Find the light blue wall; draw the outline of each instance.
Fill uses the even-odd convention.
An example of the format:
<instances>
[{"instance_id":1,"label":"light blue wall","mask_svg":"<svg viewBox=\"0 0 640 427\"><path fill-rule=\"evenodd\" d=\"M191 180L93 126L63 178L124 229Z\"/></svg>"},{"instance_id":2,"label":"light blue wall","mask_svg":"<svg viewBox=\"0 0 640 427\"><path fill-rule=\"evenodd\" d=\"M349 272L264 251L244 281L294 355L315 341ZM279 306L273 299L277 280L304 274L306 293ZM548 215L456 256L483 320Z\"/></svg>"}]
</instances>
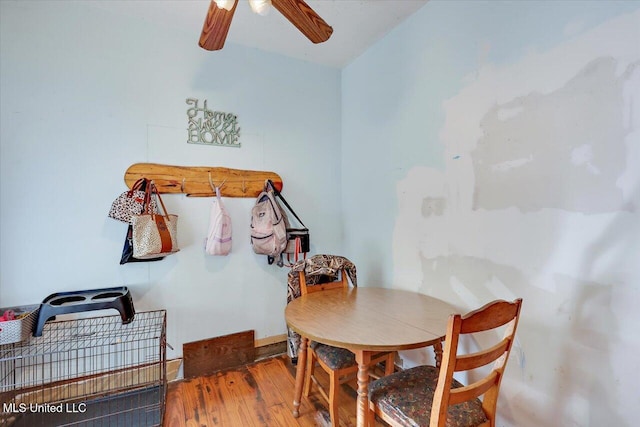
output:
<instances>
[{"instance_id":1,"label":"light blue wall","mask_svg":"<svg viewBox=\"0 0 640 427\"><path fill-rule=\"evenodd\" d=\"M640 245L640 114L640 2L525 2L431 1L342 71L342 175L345 251L358 266L359 284L409 289L440 297L459 306L463 312L497 298L524 298L523 315L499 402L499 426L632 426L640 416L637 380L639 343L633 330L640 320L632 300L638 301ZM429 351L403 352L406 366L433 360Z\"/></svg>"},{"instance_id":2,"label":"light blue wall","mask_svg":"<svg viewBox=\"0 0 640 427\"><path fill-rule=\"evenodd\" d=\"M286 195L312 231L313 251L345 254L358 265L359 284L406 288L441 297L467 310L494 298L524 297L523 319L502 390L499 426L627 426L640 417L636 373L639 369L636 333L638 292L640 155L638 106L639 102L638 2L430 2L341 72L233 45L213 54L196 47L197 36L97 10L82 2L14 2L0 1L0 306L36 302L55 291L122 285L132 288L137 309L168 308L170 357L180 355L182 343L252 328L259 338L283 333L286 271L267 266L263 257L252 254L248 242L248 214L252 199L224 199L234 221L234 251L229 258L209 258L200 249L208 218L208 200L173 195L164 197L170 210L180 215L181 252L157 264L118 266L125 226L105 217L112 200L124 189L123 173L130 164L143 161L275 171L283 177ZM211 107L237 113L242 130L242 149L202 147L185 144L186 97L207 99ZM403 354L408 364L430 361L428 352ZM546 126L536 116L569 105ZM517 147L504 143L503 135L526 136ZM500 157L486 173L489 155ZM495 182L496 171L513 174ZM558 161L554 146L567 149ZM511 180L528 186L504 187Z\"/></svg>"},{"instance_id":3,"label":"light blue wall","mask_svg":"<svg viewBox=\"0 0 640 427\"><path fill-rule=\"evenodd\" d=\"M168 309L168 341L176 350L168 352L170 357L181 355L183 343L254 328L257 339L285 333L286 269L267 265L266 257L253 254L249 244L249 215L254 199L224 199L233 221L233 251L229 257L206 257L202 247L208 224L210 199L168 195L163 198L170 212L178 214L180 252L157 263L118 265L127 225L107 218L112 200L126 189L123 178L127 167L138 162L224 167L278 172L284 182L283 193L312 232L312 250L339 252L341 211L336 189L340 189L340 71L230 44L221 52L208 52L198 47L199 29L190 34L119 15L112 15L85 2L49 1L1 1L1 81L0 306L39 302L52 292L127 285L132 291L137 310L163 308ZM208 101L208 108L237 114L241 132L241 148L212 147L187 144L187 97Z\"/></svg>"}]
</instances>

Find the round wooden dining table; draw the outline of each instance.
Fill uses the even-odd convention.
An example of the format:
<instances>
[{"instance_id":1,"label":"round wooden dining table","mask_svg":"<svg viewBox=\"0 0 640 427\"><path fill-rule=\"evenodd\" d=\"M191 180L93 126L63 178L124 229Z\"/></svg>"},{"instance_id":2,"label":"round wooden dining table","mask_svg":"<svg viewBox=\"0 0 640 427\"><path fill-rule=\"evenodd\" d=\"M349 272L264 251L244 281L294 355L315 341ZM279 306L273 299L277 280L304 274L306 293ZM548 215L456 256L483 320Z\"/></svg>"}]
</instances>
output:
<instances>
[{"instance_id":1,"label":"round wooden dining table","mask_svg":"<svg viewBox=\"0 0 640 427\"><path fill-rule=\"evenodd\" d=\"M285 309L285 318L289 327L301 336L297 365L294 398L294 416L298 416L306 365L306 352L309 340L348 349L354 353L359 367L357 377L357 427L366 426L366 412L368 408L368 399L369 367L372 354L382 351L404 350L430 346L434 346L437 364L442 354L441 343L445 336L449 315L460 311L447 302L419 293L394 289L367 287L336 289L304 295L290 302Z\"/></svg>"}]
</instances>

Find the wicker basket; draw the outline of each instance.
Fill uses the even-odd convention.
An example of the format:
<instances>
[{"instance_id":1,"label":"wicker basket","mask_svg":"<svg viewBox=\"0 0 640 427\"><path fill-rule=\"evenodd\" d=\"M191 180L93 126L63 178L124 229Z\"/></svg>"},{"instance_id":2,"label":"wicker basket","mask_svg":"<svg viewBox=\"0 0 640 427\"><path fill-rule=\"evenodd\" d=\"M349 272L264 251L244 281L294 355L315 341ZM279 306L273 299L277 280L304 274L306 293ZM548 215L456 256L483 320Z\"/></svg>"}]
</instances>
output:
<instances>
[{"instance_id":1,"label":"wicker basket","mask_svg":"<svg viewBox=\"0 0 640 427\"><path fill-rule=\"evenodd\" d=\"M23 341L31 337L33 330L33 328L38 316L39 305L31 305L27 306L23 306L0 308L0 314L4 313L7 310L13 310L17 318L16 320L4 321L0 322L0 345L3 345L15 343Z\"/></svg>"}]
</instances>

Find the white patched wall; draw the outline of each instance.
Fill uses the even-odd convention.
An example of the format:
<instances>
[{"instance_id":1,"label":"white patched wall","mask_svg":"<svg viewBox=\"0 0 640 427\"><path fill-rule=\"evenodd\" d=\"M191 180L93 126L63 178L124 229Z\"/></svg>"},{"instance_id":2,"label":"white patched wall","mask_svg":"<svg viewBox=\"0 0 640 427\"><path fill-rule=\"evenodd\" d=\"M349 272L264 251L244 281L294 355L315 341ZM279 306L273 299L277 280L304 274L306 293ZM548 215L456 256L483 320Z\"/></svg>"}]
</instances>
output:
<instances>
[{"instance_id":1,"label":"white patched wall","mask_svg":"<svg viewBox=\"0 0 640 427\"><path fill-rule=\"evenodd\" d=\"M394 233L394 276L402 287L438 296L464 307L476 307L493 298L524 298L522 321L502 391L510 398L500 400L500 414L509 425L529 426L546 425L551 418L563 425L592 426L625 424L630 414L638 412L638 393L625 393L621 390L637 390L638 361L628 356L640 352L634 329L640 320L633 303L639 301L640 265L640 46L618 35L638 35L639 12L611 20L546 52L533 52L514 63L482 66L477 74L469 77L461 91L445 102L446 120L439 137L445 153L445 170L414 166L397 185L398 212ZM409 364L424 363L433 357L423 350L403 353Z\"/></svg>"}]
</instances>

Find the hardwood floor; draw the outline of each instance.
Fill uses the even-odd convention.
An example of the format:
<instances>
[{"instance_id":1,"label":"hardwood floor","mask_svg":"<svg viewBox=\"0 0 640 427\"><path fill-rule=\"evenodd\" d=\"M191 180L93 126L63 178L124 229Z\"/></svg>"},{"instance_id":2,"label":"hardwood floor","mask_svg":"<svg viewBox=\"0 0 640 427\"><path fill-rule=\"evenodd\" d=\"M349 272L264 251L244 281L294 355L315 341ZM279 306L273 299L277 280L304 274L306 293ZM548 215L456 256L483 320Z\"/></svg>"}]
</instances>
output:
<instances>
[{"instance_id":1,"label":"hardwood floor","mask_svg":"<svg viewBox=\"0 0 640 427\"><path fill-rule=\"evenodd\" d=\"M295 370L287 355L280 355L242 367L220 372L210 376L170 383L168 388L164 421L164 427L204 427L223 426L227 427L276 426L310 427L330 425L326 404L315 388L309 398L302 398L299 418L292 416ZM340 420L343 427L355 426L356 399L355 384L344 384L340 391Z\"/></svg>"}]
</instances>

